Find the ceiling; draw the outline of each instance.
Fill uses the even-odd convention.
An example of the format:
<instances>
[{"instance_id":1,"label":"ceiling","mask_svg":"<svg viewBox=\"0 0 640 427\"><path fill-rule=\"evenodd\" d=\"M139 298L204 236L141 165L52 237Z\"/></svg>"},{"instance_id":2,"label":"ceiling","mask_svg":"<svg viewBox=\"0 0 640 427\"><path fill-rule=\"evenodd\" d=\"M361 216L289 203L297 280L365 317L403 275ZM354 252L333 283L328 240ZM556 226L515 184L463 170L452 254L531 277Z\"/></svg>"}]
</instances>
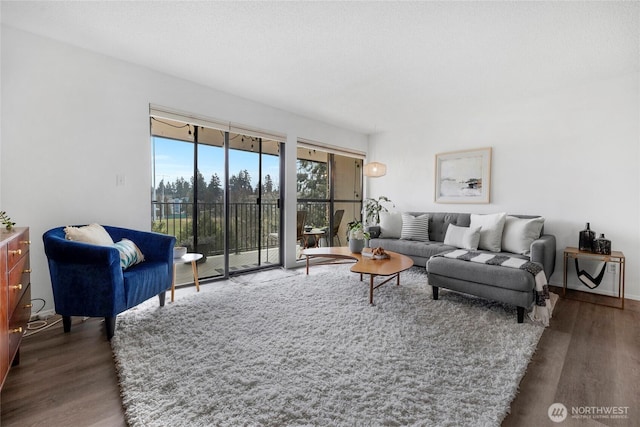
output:
<instances>
[{"instance_id":1,"label":"ceiling","mask_svg":"<svg viewBox=\"0 0 640 427\"><path fill-rule=\"evenodd\" d=\"M330 2L90 1L2 1L0 13L3 24L98 52L307 117L363 133L390 131L436 117L444 112L472 111L490 102L502 102L639 71L640 2Z\"/></svg>"}]
</instances>

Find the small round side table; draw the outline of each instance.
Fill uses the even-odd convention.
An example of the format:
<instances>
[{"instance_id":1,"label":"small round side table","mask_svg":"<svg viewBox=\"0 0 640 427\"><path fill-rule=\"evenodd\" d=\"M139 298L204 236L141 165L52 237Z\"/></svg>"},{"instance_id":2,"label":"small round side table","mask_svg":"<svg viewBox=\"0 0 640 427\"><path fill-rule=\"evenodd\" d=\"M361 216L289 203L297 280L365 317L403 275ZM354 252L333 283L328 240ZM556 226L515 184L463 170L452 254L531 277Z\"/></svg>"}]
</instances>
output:
<instances>
[{"instance_id":1,"label":"small round side table","mask_svg":"<svg viewBox=\"0 0 640 427\"><path fill-rule=\"evenodd\" d=\"M183 256L178 258L173 258L174 267L172 284L171 289L171 302L174 302L174 298L176 277L176 270L175 265L179 263L191 263L194 279L195 284L197 292L199 292L199 284L197 268L196 262L203 258L203 254L195 253L188 253Z\"/></svg>"}]
</instances>

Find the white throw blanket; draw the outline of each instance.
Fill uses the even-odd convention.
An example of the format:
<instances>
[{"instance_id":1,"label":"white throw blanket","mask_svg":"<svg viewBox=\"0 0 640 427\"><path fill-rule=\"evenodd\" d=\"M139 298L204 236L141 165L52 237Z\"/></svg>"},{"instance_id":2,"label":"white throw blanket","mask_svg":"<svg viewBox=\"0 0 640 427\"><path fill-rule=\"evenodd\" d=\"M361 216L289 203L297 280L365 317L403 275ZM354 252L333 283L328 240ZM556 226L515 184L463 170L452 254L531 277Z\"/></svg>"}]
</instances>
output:
<instances>
[{"instance_id":1,"label":"white throw blanket","mask_svg":"<svg viewBox=\"0 0 640 427\"><path fill-rule=\"evenodd\" d=\"M533 275L535 282L535 287L536 301L531 312L527 315L534 321L539 322L545 326L549 326L549 321L552 315L555 299L551 300L548 286L547 279L543 269L539 264L521 258L513 257L501 254L492 254L484 252L463 250L460 249L438 255L444 257L479 263L519 269L527 271Z\"/></svg>"}]
</instances>

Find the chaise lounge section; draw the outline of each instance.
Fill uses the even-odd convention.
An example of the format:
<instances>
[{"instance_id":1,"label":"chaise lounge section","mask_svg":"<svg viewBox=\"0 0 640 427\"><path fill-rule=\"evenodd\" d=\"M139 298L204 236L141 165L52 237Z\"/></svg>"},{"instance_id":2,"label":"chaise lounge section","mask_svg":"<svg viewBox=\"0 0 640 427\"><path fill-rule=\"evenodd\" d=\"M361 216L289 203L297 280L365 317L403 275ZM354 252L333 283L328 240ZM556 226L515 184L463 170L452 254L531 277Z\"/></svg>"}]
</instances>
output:
<instances>
[{"instance_id":1,"label":"chaise lounge section","mask_svg":"<svg viewBox=\"0 0 640 427\"><path fill-rule=\"evenodd\" d=\"M504 214L478 215L467 213L410 212L403 214L381 215L381 225L368 228L372 237L370 247L382 247L411 257L416 265L426 266L429 283L433 288L433 299L438 299L440 287L517 306L517 322L522 324L525 311L531 308L536 301L536 284L534 276L526 270L467 261L439 256L458 249L475 250L472 235L479 234L486 238L477 240L477 252L526 260L540 264L547 278L551 276L555 267L556 241L554 236L543 233L543 218L531 215L508 215ZM428 217L428 229L417 227L415 223L420 219L424 222ZM478 234L478 224L485 224L480 229ZM463 237L456 240L455 235Z\"/></svg>"}]
</instances>

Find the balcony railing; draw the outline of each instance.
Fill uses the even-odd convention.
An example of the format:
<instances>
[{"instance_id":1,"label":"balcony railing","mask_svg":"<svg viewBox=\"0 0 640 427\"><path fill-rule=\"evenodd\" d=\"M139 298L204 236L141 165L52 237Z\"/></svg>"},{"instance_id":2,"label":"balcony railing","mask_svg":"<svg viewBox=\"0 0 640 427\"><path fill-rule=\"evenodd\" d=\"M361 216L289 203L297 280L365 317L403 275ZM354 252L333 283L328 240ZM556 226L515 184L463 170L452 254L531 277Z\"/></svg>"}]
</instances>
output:
<instances>
[{"instance_id":1,"label":"balcony railing","mask_svg":"<svg viewBox=\"0 0 640 427\"><path fill-rule=\"evenodd\" d=\"M193 204L185 202L152 202L152 230L176 236L178 245L188 247L189 251L193 251L211 256L224 254L224 234L225 226L224 221L225 215L223 203L209 203L199 202L197 206L198 213L197 222L198 233L197 240L197 246L194 246L193 225ZM269 240L269 234L278 233L280 226L280 212L276 203L263 203L259 205L254 202L247 203L230 203L229 208L229 253L238 253L258 250L274 245L273 239ZM329 215L330 203L323 201L305 201L297 202L297 210L303 210L307 212L305 224L317 228L329 226Z\"/></svg>"},{"instance_id":2,"label":"balcony railing","mask_svg":"<svg viewBox=\"0 0 640 427\"><path fill-rule=\"evenodd\" d=\"M198 227L197 247L194 247L193 224L193 203L153 202L152 207L154 214L152 221L154 231L176 236L178 245L185 246L191 251L196 251L207 256L220 255L224 253L224 203L198 203L197 229ZM264 203L260 205L253 203L232 203L229 207L229 251L237 253L255 250L265 247L270 233L275 233L279 229L280 217L279 210L276 203Z\"/></svg>"}]
</instances>

